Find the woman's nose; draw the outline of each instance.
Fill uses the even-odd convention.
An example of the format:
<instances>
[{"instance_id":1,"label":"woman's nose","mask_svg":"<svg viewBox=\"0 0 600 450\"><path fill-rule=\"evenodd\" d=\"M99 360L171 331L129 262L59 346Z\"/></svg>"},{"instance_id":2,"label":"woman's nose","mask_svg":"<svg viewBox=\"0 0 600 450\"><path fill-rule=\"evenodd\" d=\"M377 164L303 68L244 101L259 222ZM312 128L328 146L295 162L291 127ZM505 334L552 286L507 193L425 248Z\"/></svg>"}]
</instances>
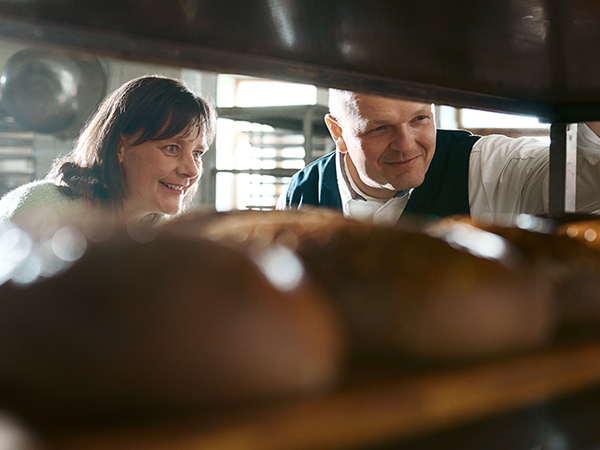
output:
<instances>
[{"instance_id":1,"label":"woman's nose","mask_svg":"<svg viewBox=\"0 0 600 450\"><path fill-rule=\"evenodd\" d=\"M179 174L189 178L197 178L201 171L201 161L194 158L193 154L187 154L182 156L178 169Z\"/></svg>"}]
</instances>

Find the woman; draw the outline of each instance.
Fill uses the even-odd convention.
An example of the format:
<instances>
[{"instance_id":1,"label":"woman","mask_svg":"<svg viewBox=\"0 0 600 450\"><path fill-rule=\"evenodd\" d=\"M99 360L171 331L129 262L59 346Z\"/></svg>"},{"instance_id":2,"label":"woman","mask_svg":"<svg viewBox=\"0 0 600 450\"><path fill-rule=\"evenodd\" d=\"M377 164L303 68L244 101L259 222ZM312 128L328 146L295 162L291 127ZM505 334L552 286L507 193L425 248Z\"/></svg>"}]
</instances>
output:
<instances>
[{"instance_id":1,"label":"woman","mask_svg":"<svg viewBox=\"0 0 600 450\"><path fill-rule=\"evenodd\" d=\"M37 417L67 417L66 424L91 414L92 420L184 411L219 403L295 394L328 388L336 381L344 354L344 343L338 318L318 291L307 282L285 291L274 288L260 268L241 252L205 238L188 238L155 228L151 240L127 227L115 227L114 233L88 234L87 219L108 210L118 221L152 221L181 212L193 194L202 171L201 156L215 136L215 110L176 80L158 77L144 77L129 82L109 96L80 135L73 153L55 163L47 180L30 183L8 194L0 203L5 217L26 221L27 211L36 212L24 228L34 233L35 249L16 226L0 224L0 390L10 387L17 408L26 410L30 391L35 393L40 407L30 411ZM52 214L41 214L45 203L58 215L65 227L53 226Z\"/></svg>"},{"instance_id":2,"label":"woman","mask_svg":"<svg viewBox=\"0 0 600 450\"><path fill-rule=\"evenodd\" d=\"M50 211L58 216L61 222L97 215L111 217L119 223L155 223L165 216L179 214L189 204L196 190L202 170L201 156L209 147L215 135L216 112L208 102L189 90L181 81L160 76L144 76L127 82L107 97L82 131L72 152L54 163L46 179L24 185L6 194L0 201L0 222L10 220L20 225L42 211Z\"/></svg>"}]
</instances>

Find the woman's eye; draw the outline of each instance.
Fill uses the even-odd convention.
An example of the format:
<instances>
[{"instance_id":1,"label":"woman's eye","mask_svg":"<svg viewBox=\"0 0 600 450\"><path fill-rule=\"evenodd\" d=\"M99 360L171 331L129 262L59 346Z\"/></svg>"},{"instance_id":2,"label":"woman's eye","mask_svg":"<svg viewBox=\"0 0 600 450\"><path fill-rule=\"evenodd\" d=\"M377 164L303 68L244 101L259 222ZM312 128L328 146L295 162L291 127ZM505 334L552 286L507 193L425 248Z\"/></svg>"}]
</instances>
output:
<instances>
[{"instance_id":1,"label":"woman's eye","mask_svg":"<svg viewBox=\"0 0 600 450\"><path fill-rule=\"evenodd\" d=\"M199 151L194 151L193 154L194 159L198 161L201 160L201 156L203 155L203 152Z\"/></svg>"},{"instance_id":2,"label":"woman's eye","mask_svg":"<svg viewBox=\"0 0 600 450\"><path fill-rule=\"evenodd\" d=\"M167 145L166 148L167 152L172 153L176 153L178 151L178 147L175 145Z\"/></svg>"}]
</instances>

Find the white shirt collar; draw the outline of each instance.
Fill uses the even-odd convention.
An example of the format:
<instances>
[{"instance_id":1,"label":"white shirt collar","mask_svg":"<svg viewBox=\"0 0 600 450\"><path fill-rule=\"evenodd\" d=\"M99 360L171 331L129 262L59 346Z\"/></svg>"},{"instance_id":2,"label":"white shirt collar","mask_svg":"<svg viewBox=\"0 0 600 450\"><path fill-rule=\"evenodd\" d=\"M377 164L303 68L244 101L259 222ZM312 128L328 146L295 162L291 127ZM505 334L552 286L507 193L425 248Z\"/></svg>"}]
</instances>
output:
<instances>
[{"instance_id":1,"label":"white shirt collar","mask_svg":"<svg viewBox=\"0 0 600 450\"><path fill-rule=\"evenodd\" d=\"M337 180L342 202L343 212L345 216L367 222L390 225L394 225L400 217L409 199L413 189L399 192L393 197L389 199L379 199L368 195L361 191L355 183L349 173L345 160L346 154L337 150L336 157Z\"/></svg>"}]
</instances>

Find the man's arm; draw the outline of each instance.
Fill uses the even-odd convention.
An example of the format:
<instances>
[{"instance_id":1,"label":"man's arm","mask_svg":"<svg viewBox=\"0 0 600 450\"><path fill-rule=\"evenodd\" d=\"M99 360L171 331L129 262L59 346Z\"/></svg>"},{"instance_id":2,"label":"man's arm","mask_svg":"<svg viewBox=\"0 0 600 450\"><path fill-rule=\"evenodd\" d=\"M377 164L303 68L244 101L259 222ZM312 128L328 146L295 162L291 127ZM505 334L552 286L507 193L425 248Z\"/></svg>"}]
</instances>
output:
<instances>
[{"instance_id":1,"label":"man's arm","mask_svg":"<svg viewBox=\"0 0 600 450\"><path fill-rule=\"evenodd\" d=\"M521 213L536 214L546 213L548 209L548 163L549 155L548 146L540 141L530 138L513 139L497 135L483 137L474 145L470 160L469 181L469 199L472 217L483 217L489 219L498 219L508 215L514 216ZM577 194L577 212L593 212L600 209L600 137L600 122L592 122L578 127Z\"/></svg>"}]
</instances>

